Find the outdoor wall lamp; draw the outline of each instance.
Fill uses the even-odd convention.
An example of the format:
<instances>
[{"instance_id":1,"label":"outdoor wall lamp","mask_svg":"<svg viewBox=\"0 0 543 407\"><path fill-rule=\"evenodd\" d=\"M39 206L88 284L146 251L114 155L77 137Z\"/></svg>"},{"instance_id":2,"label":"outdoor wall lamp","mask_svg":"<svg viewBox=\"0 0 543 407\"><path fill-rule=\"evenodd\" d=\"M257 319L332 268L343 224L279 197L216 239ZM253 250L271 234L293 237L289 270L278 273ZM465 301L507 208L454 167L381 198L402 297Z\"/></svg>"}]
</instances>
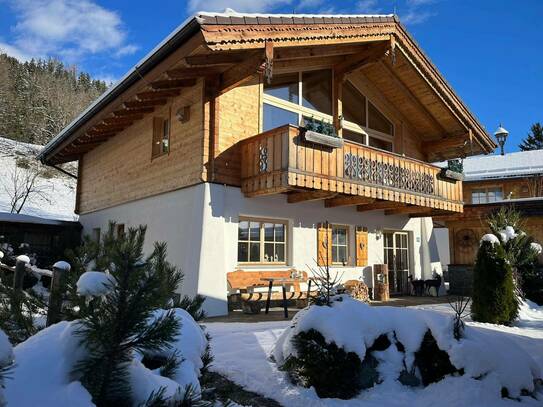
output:
<instances>
[{"instance_id":1,"label":"outdoor wall lamp","mask_svg":"<svg viewBox=\"0 0 543 407\"><path fill-rule=\"evenodd\" d=\"M507 130L502 127L501 122L499 126L497 129L494 133L495 138L496 138L499 145L500 145L501 153L502 157L504 154L504 146L506 141L509 134Z\"/></svg>"}]
</instances>

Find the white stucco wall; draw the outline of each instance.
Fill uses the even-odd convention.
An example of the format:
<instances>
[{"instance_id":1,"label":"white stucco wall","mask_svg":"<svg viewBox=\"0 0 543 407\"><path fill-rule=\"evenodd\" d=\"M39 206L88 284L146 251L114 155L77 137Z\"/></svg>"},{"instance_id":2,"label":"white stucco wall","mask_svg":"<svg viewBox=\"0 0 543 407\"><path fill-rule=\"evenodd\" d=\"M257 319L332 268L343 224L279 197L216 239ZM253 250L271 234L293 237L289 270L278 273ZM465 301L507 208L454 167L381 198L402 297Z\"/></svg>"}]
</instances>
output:
<instances>
[{"instance_id":1,"label":"white stucco wall","mask_svg":"<svg viewBox=\"0 0 543 407\"><path fill-rule=\"evenodd\" d=\"M84 233L90 233L94 227L105 228L110 219L129 226L147 224L146 250L150 250L155 240L168 241L169 261L179 266L185 274L183 293L188 295L201 294L207 297L205 308L209 315L221 315L227 313L227 292L226 273L237 269L237 245L238 221L240 216L282 219L288 221L288 268L292 267L306 271L315 265L317 245L317 224L324 221L350 226L349 253L354 260L354 233L356 225L368 228L368 267L360 268L350 266L333 268L346 280L362 278L371 287L373 283L372 264L383 263L383 238L378 239L375 230L409 231L409 243L412 248L410 259L410 272L417 278L430 278L432 271L441 272L437 251L431 241L434 237L431 219L411 218L404 216L384 216L383 211L357 212L355 207L324 208L322 201L287 204L285 195L245 198L239 188L207 183L80 216L80 220L84 227ZM253 266L254 269L262 270L267 266ZM249 265L242 269L250 269Z\"/></svg>"}]
</instances>

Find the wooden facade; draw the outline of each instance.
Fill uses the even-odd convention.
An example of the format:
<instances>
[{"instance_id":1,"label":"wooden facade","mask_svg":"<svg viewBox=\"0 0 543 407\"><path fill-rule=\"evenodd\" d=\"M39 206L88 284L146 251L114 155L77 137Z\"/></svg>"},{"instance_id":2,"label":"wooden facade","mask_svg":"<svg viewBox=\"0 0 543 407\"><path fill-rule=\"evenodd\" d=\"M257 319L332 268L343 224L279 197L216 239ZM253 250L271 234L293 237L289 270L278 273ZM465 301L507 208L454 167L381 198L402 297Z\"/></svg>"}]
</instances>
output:
<instances>
[{"instance_id":1,"label":"wooden facade","mask_svg":"<svg viewBox=\"0 0 543 407\"><path fill-rule=\"evenodd\" d=\"M456 212L462 212L462 183L439 178L440 168L412 159L346 141L341 148L332 148L305 141L301 129L288 125L244 140L241 144L241 188L246 196L266 195L289 191L295 194L305 194L310 199L328 199L342 197L353 197L352 203L370 204L380 201L388 201L432 209ZM359 200L358 196L368 198L367 200Z\"/></svg>"},{"instance_id":2,"label":"wooden facade","mask_svg":"<svg viewBox=\"0 0 543 407\"><path fill-rule=\"evenodd\" d=\"M204 182L239 186L247 197L265 194L288 193L287 202L298 202L309 199L323 199L326 207L357 204L359 210L385 209L387 214L406 214L421 216L462 211L462 184L438 177L439 169L426 163L434 160L492 151L495 146L490 137L419 48L395 17L311 17L311 21L294 17L245 18L213 16L205 14L191 21L171 38L185 37L171 50L166 42L145 64L150 65L144 70L141 66L115 87L64 131L42 154L41 159L50 165L79 159L77 210L83 214ZM394 124L393 154L346 141L340 149L330 149L304 142L298 127L281 127L266 133L262 132L263 84L276 74L328 68L333 74L333 122L340 137L342 110L341 84L348 80ZM153 125L156 117L169 118L171 123L168 153L153 158ZM266 171L259 170L262 146L267 146Z\"/></svg>"}]
</instances>

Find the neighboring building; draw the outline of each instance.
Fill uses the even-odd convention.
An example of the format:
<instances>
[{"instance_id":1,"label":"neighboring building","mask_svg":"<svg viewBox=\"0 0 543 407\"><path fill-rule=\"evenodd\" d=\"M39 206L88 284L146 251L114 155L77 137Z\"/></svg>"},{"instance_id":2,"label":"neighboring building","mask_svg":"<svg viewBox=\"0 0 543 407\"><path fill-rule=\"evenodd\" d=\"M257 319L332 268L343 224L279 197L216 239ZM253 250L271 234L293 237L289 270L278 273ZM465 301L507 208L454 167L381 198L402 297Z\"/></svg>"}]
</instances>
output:
<instances>
[{"instance_id":1,"label":"neighboring building","mask_svg":"<svg viewBox=\"0 0 543 407\"><path fill-rule=\"evenodd\" d=\"M481 236L489 232L486 222L486 218L501 207L506 206L514 207L522 213L525 219L525 231L531 235L539 242L543 242L543 150L534 150L500 155L473 157L466 158L463 162L465 179L463 183L464 209L463 213L450 216L436 217L435 220L445 225L449 231L450 264L459 265L473 265Z\"/></svg>"},{"instance_id":2,"label":"neighboring building","mask_svg":"<svg viewBox=\"0 0 543 407\"><path fill-rule=\"evenodd\" d=\"M40 159L50 165L79 160L77 211L86 233L98 233L112 219L125 226L148 224L148 247L155 240L168 241L169 258L185 272L184 293L207 295L206 309L212 316L227 313L227 273L236 270L305 270L328 257L334 271L342 273L344 279L361 278L373 287L372 264L388 263L390 271L390 288L395 294L408 291L408 276L427 279L440 270L430 215L463 212L462 182L442 177L440 169L428 163L469 154L489 153L497 146L394 16L331 16L214 14L202 13L188 20L44 148ZM321 126L319 133L329 133L333 127L339 138L302 130L301 124ZM328 238L332 243L327 251L322 245ZM325 220L331 225L329 231L323 227Z\"/></svg>"}]
</instances>

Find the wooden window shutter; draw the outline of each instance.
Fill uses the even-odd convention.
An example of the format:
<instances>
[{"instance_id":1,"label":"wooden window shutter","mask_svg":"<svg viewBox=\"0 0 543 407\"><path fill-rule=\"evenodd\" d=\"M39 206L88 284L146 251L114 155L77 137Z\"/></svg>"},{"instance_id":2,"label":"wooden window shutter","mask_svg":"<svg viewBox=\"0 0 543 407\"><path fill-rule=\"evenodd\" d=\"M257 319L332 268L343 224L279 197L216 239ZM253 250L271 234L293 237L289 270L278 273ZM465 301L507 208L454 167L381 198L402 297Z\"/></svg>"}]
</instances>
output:
<instances>
[{"instance_id":1,"label":"wooden window shutter","mask_svg":"<svg viewBox=\"0 0 543 407\"><path fill-rule=\"evenodd\" d=\"M152 151L152 157L156 157L162 153L162 139L163 135L164 119L160 117L153 117L153 128Z\"/></svg>"},{"instance_id":2,"label":"wooden window shutter","mask_svg":"<svg viewBox=\"0 0 543 407\"><path fill-rule=\"evenodd\" d=\"M326 223L318 224L317 235L317 264L321 266L332 265L332 228L330 224Z\"/></svg>"},{"instance_id":3,"label":"wooden window shutter","mask_svg":"<svg viewBox=\"0 0 543 407\"><path fill-rule=\"evenodd\" d=\"M357 227L355 232L356 254L356 266L359 267L368 265L368 232L361 227Z\"/></svg>"}]
</instances>

